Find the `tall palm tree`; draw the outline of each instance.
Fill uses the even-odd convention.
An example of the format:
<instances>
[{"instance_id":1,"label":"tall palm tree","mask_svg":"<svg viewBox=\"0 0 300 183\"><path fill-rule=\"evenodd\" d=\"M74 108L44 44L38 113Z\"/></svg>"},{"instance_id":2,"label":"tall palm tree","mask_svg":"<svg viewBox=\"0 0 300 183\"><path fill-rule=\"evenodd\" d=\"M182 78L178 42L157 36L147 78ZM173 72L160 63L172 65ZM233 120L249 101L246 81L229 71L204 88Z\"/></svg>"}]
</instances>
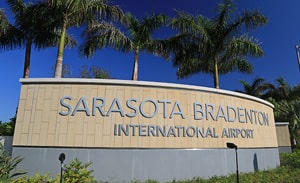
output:
<instances>
[{"instance_id":1,"label":"tall palm tree","mask_svg":"<svg viewBox=\"0 0 300 183\"><path fill-rule=\"evenodd\" d=\"M134 64L132 76L132 80L138 80L138 57L140 51L144 51L167 58L170 57L169 56L157 41L152 38L153 32L158 29L165 25L167 21L167 16L160 14L153 14L149 17L145 17L140 20L128 12L123 20L123 23L127 32L123 32L118 28L114 25L110 23L100 22L96 22L87 29L84 34L85 41L81 47L81 51L83 55L90 56L97 50L95 49L101 49L105 47L109 47L113 48L118 51L127 52L134 51Z\"/></svg>"},{"instance_id":2,"label":"tall palm tree","mask_svg":"<svg viewBox=\"0 0 300 183\"><path fill-rule=\"evenodd\" d=\"M65 45L66 34L68 29L74 27L79 27L89 22L98 20L102 18L111 19L119 19L123 16L123 12L118 7L107 4L108 0L45 0L40 3L40 7L35 11L39 11L47 9L48 13L47 18L53 19L55 24L53 26L56 30L60 32L60 36L59 41L57 55L55 70L55 78L61 78L62 74L63 57Z\"/></svg>"},{"instance_id":3,"label":"tall palm tree","mask_svg":"<svg viewBox=\"0 0 300 183\"><path fill-rule=\"evenodd\" d=\"M48 47L55 46L58 40L58 34L53 31L49 31L47 28L47 23L40 14L38 15L34 13L30 14L30 9L34 8L37 5L31 3L27 4L24 0L6 0L7 3L14 16L14 24L9 23L3 12L1 13L0 18L1 23L0 42L1 48L2 50L19 48L25 46L25 57L23 74L23 78L28 78L30 69L30 61L32 45L34 45L36 49L42 49Z\"/></svg>"},{"instance_id":4,"label":"tall palm tree","mask_svg":"<svg viewBox=\"0 0 300 183\"><path fill-rule=\"evenodd\" d=\"M264 79L259 77L256 77L252 83L252 84L247 83L247 82L242 80L240 81L243 86L243 90L238 90L236 91L240 92L257 97L259 97L265 99L269 96L269 93L275 89L274 85L270 83L266 83Z\"/></svg>"},{"instance_id":5,"label":"tall palm tree","mask_svg":"<svg viewBox=\"0 0 300 183\"><path fill-rule=\"evenodd\" d=\"M219 88L219 74L225 74L236 70L241 72L250 73L252 72L252 65L247 60L247 56L262 56L264 53L259 42L242 31L246 30L247 31L266 24L266 17L256 10L250 11L245 11L233 19L234 13L232 0L224 0L224 3L219 4L218 15L216 18L210 19L201 15L194 16L184 12L177 11L177 17L173 19L171 24L173 29L178 30L180 34L169 39L174 43L173 51L175 55L173 62L175 66L179 66L177 75L181 78L200 72L208 73L213 75L215 88Z\"/></svg>"}]
</instances>

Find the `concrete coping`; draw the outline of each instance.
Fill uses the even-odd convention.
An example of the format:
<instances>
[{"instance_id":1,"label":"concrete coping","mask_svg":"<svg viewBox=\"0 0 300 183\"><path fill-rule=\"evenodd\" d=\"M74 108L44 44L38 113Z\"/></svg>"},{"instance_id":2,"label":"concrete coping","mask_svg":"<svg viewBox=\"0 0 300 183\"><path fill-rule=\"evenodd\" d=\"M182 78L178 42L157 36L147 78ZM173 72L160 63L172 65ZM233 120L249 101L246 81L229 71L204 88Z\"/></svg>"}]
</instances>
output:
<instances>
[{"instance_id":1,"label":"concrete coping","mask_svg":"<svg viewBox=\"0 0 300 183\"><path fill-rule=\"evenodd\" d=\"M275 126L288 126L289 124L289 122L275 122Z\"/></svg>"},{"instance_id":2,"label":"concrete coping","mask_svg":"<svg viewBox=\"0 0 300 183\"><path fill-rule=\"evenodd\" d=\"M87 84L94 85L92 84L103 85L113 85L136 86L156 87L165 88L177 89L192 90L201 91L220 94L238 97L250 100L264 104L274 109L274 105L269 102L259 98L241 93L227 90L212 88L200 86L181 84L167 83L159 82L139 81L127 80L105 79L97 79L77 78L22 78L19 80L23 85L28 84Z\"/></svg>"}]
</instances>

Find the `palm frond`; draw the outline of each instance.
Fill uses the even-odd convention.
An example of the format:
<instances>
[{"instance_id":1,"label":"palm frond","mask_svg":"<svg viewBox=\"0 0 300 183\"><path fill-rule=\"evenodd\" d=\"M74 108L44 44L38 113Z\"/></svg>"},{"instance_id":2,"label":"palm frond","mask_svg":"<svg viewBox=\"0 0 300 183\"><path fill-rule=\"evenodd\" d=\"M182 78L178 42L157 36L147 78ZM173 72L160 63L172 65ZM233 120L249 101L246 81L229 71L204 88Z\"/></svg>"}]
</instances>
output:
<instances>
[{"instance_id":1,"label":"palm frond","mask_svg":"<svg viewBox=\"0 0 300 183\"><path fill-rule=\"evenodd\" d=\"M190 32L194 32L191 30L193 30L192 26L195 25L194 17L190 14L186 12L182 11L179 11L175 9L176 10L174 10L177 15L177 18L173 18L170 23L172 29L178 30L183 33Z\"/></svg>"},{"instance_id":2,"label":"palm frond","mask_svg":"<svg viewBox=\"0 0 300 183\"><path fill-rule=\"evenodd\" d=\"M91 10L94 11L90 13L97 12L99 12L99 14L98 14L100 19L98 19L99 21L102 17L104 19L102 20L109 21L107 20L120 21L125 16L124 13L119 6L114 5L114 6L109 4L103 3L106 1L102 1L102 3L98 3L100 4Z\"/></svg>"},{"instance_id":3,"label":"palm frond","mask_svg":"<svg viewBox=\"0 0 300 183\"><path fill-rule=\"evenodd\" d=\"M105 47L110 47L115 49L119 51L126 52L131 51L133 46L131 40L126 37L121 30L117 29L114 25L106 22L101 22L99 23L95 23L87 28L82 35L85 41L84 42L80 47L80 51L82 55L89 57L98 49L101 49Z\"/></svg>"},{"instance_id":4,"label":"palm frond","mask_svg":"<svg viewBox=\"0 0 300 183\"><path fill-rule=\"evenodd\" d=\"M233 7L232 0L225 0L224 3L220 3L218 8L219 14L215 20L217 29L224 30L225 26L226 27L229 20L231 14L233 10Z\"/></svg>"},{"instance_id":5,"label":"palm frond","mask_svg":"<svg viewBox=\"0 0 300 183\"><path fill-rule=\"evenodd\" d=\"M205 60L201 60L198 58L193 58L195 59L181 60L181 65L179 66L177 71L176 74L178 78L182 79L197 73L201 72L206 73L212 73L210 72L209 72L209 68L205 67L203 67L207 61Z\"/></svg>"},{"instance_id":6,"label":"palm frond","mask_svg":"<svg viewBox=\"0 0 300 183\"><path fill-rule=\"evenodd\" d=\"M26 3L22 0L6 0L7 3L12 12L15 14L16 18L16 20L21 19L19 18L23 17L24 13L24 11L27 7Z\"/></svg>"},{"instance_id":7,"label":"palm frond","mask_svg":"<svg viewBox=\"0 0 300 183\"><path fill-rule=\"evenodd\" d=\"M202 36L206 38L209 37L208 30L212 25L210 21L205 17L201 15L199 15L193 16L193 15L183 11L174 10L177 15L177 17L173 18L170 22L171 28L180 32L181 33L188 33L195 37L198 36Z\"/></svg>"},{"instance_id":8,"label":"palm frond","mask_svg":"<svg viewBox=\"0 0 300 183\"><path fill-rule=\"evenodd\" d=\"M259 57L264 55L264 52L261 46L261 43L257 40L252 37L250 37L246 34L243 35L239 37L234 37L231 39L226 47L226 53L225 57L230 57L234 55L252 56Z\"/></svg>"},{"instance_id":9,"label":"palm frond","mask_svg":"<svg viewBox=\"0 0 300 183\"><path fill-rule=\"evenodd\" d=\"M267 22L267 17L257 10L253 10L249 11L244 11L243 14L238 16L239 17L232 22L234 23L228 24L228 25L226 29L225 35L233 34L234 33L239 33L237 32L241 31L242 27L245 27L247 31L251 30L260 26L262 26L266 24Z\"/></svg>"},{"instance_id":10,"label":"palm frond","mask_svg":"<svg viewBox=\"0 0 300 183\"><path fill-rule=\"evenodd\" d=\"M0 36L5 33L6 33L8 28L10 24L9 24L8 20L4 11L4 9L0 9Z\"/></svg>"},{"instance_id":11,"label":"palm frond","mask_svg":"<svg viewBox=\"0 0 300 183\"><path fill-rule=\"evenodd\" d=\"M231 60L225 61L221 61L219 64L219 74L226 74L230 72L237 71L244 73L248 73L249 74L253 72L253 68L251 64L244 58L242 57L238 57L234 58L229 59Z\"/></svg>"},{"instance_id":12,"label":"palm frond","mask_svg":"<svg viewBox=\"0 0 300 183\"><path fill-rule=\"evenodd\" d=\"M161 14L154 14L151 16L146 18L144 17L141 23L141 25L143 28L143 32L146 33L151 33L155 30L162 27L162 26L166 25L168 20L168 16Z\"/></svg>"}]
</instances>

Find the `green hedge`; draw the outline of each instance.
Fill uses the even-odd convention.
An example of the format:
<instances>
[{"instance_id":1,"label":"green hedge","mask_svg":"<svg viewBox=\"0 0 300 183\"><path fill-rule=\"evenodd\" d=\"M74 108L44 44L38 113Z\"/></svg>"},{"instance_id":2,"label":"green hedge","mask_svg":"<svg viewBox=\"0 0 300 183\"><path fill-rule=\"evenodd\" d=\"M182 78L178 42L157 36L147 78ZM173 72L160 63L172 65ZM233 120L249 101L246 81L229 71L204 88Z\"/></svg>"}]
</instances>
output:
<instances>
[{"instance_id":1,"label":"green hedge","mask_svg":"<svg viewBox=\"0 0 300 183\"><path fill-rule=\"evenodd\" d=\"M296 183L300 182L300 151L296 151L292 153L284 153L280 155L281 166L277 168L270 170L260 171L249 173L240 173L239 177L240 183ZM86 169L89 167L90 163L82 164L79 160L75 159L70 165L66 167L66 168L69 173L70 174L66 173L64 179L65 182L74 182L78 181L84 183L96 182L91 175L92 171ZM208 179L197 177L187 180L174 180L168 183L232 183L236 182L236 174L232 174L228 176L215 176ZM11 180L12 182L17 183L57 183L59 179L56 176L53 180L47 175L42 175L38 174L34 177L28 178L23 177L18 179ZM143 181L133 180L132 183L160 183L155 180L151 180Z\"/></svg>"},{"instance_id":2,"label":"green hedge","mask_svg":"<svg viewBox=\"0 0 300 183\"><path fill-rule=\"evenodd\" d=\"M282 153L280 154L280 158L281 166L287 166L295 168L300 168L300 150L297 150L292 153Z\"/></svg>"}]
</instances>

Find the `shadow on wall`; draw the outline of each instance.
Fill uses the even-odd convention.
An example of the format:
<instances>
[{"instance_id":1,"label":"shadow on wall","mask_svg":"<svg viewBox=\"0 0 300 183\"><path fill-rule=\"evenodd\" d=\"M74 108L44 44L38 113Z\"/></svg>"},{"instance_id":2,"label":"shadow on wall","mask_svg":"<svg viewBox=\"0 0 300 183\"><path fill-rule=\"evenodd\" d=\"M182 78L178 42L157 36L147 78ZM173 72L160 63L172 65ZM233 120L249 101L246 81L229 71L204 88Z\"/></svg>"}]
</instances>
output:
<instances>
[{"instance_id":1,"label":"shadow on wall","mask_svg":"<svg viewBox=\"0 0 300 183\"><path fill-rule=\"evenodd\" d=\"M258 154L254 153L253 164L254 170L255 172L259 170L258 165L257 155Z\"/></svg>"}]
</instances>

